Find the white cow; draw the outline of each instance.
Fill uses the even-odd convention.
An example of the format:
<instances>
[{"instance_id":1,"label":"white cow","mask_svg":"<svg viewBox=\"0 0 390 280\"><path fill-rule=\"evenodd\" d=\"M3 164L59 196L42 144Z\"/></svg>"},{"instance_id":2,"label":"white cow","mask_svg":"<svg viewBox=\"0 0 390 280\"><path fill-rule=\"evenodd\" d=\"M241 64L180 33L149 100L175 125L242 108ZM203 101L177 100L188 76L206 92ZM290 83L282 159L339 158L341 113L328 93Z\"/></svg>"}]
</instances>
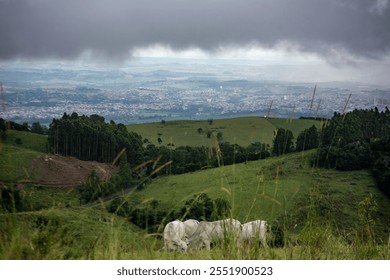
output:
<instances>
[{"instance_id":1,"label":"white cow","mask_svg":"<svg viewBox=\"0 0 390 280\"><path fill-rule=\"evenodd\" d=\"M194 233L198 227L199 223L200 222L194 219L189 219L183 222L185 226L185 234L187 238L191 237Z\"/></svg>"},{"instance_id":2,"label":"white cow","mask_svg":"<svg viewBox=\"0 0 390 280\"><path fill-rule=\"evenodd\" d=\"M170 222L165 226L163 235L164 239L164 245L163 250L170 251L177 251L186 252L187 250L187 243L185 240L185 227L184 223L178 220L177 220Z\"/></svg>"},{"instance_id":3,"label":"white cow","mask_svg":"<svg viewBox=\"0 0 390 280\"><path fill-rule=\"evenodd\" d=\"M196 230L193 234L189 239L189 248L199 250L203 248L210 250L210 244L212 240L224 239L232 235L233 238L239 237L241 232L241 224L238 220L232 219L227 219L218 221L208 222L204 221L200 222Z\"/></svg>"},{"instance_id":4,"label":"white cow","mask_svg":"<svg viewBox=\"0 0 390 280\"><path fill-rule=\"evenodd\" d=\"M242 224L242 228L241 239L244 241L248 241L250 242L254 240L259 241L260 241L263 246L267 248L266 237L267 230L268 224L267 226L267 221L263 220L257 220Z\"/></svg>"}]
</instances>

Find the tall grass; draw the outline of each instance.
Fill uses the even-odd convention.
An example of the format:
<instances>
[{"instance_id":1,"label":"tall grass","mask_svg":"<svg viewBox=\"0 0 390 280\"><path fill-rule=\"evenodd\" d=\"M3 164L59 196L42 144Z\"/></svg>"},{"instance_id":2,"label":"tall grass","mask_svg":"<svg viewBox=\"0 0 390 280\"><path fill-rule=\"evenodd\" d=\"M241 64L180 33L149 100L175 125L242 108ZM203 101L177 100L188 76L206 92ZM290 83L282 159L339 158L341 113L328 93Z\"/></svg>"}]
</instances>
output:
<instances>
[{"instance_id":1,"label":"tall grass","mask_svg":"<svg viewBox=\"0 0 390 280\"><path fill-rule=\"evenodd\" d=\"M303 224L294 232L289 229L289 217L286 212L286 219L283 223L285 245L279 248L270 246L265 249L257 242L238 244L231 236L222 241L216 243L211 251L190 251L186 254L161 251L163 243L160 235L150 234L140 230L130 224L123 218L107 213L102 207L88 208L71 207L55 208L33 212L5 213L0 214L0 259L311 259L390 259L390 237L383 243L378 243L375 237L375 230L370 221L362 218L353 230L348 233L335 229L332 223L332 218L326 218L319 212L315 200L317 195L314 190L311 194L309 209Z\"/></svg>"}]
</instances>

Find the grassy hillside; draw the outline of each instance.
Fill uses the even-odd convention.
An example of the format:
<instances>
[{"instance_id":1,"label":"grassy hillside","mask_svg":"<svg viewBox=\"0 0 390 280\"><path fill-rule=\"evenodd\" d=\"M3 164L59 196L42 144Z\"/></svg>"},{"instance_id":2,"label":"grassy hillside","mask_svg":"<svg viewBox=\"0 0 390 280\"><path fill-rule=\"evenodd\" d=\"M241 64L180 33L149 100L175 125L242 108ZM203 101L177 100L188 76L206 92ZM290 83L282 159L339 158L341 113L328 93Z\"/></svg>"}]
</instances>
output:
<instances>
[{"instance_id":1,"label":"grassy hillside","mask_svg":"<svg viewBox=\"0 0 390 280\"><path fill-rule=\"evenodd\" d=\"M27 179L30 177L29 173L30 167L30 163L33 159L42 154L42 153L36 151L15 146L11 145L5 145L3 144L0 148L0 181L7 182L15 182L22 179Z\"/></svg>"},{"instance_id":2,"label":"grassy hillside","mask_svg":"<svg viewBox=\"0 0 390 280\"><path fill-rule=\"evenodd\" d=\"M378 217L377 232L384 238L388 237L389 231L387 222L390 218L390 204L387 198L377 190L373 179L368 171L359 171L343 172L331 170L313 168L309 166L309 159L316 152L310 152L290 154L285 156L271 158L264 160L200 171L190 174L162 177L155 180L142 191L133 193L128 197L133 204L146 203L154 199L159 200L164 208L180 210L185 201L202 192L206 193L212 198L222 197L228 200L232 206L232 216L244 222L256 219L265 219L274 224L279 224L292 234L299 232L303 227L310 209L314 207L317 215L327 219L334 229L340 233L344 231L352 232L357 226L359 205L371 192L378 205Z\"/></svg>"},{"instance_id":3,"label":"grassy hillside","mask_svg":"<svg viewBox=\"0 0 390 280\"><path fill-rule=\"evenodd\" d=\"M0 137L0 181L7 182L15 182L21 179L25 179L29 177L28 171L30 164L29 164L32 159L46 152L46 148L47 136L21 131L7 130L5 136L6 137Z\"/></svg>"},{"instance_id":4,"label":"grassy hillside","mask_svg":"<svg viewBox=\"0 0 390 280\"><path fill-rule=\"evenodd\" d=\"M8 130L6 132L6 136L4 139L0 139L0 143L1 142L6 145L11 145L17 147L35 151L43 153L47 152L46 151L47 136L28 132L24 131Z\"/></svg>"},{"instance_id":5,"label":"grassy hillside","mask_svg":"<svg viewBox=\"0 0 390 280\"><path fill-rule=\"evenodd\" d=\"M274 132L276 128L286 128L291 130L295 138L305 129L315 124L319 128L322 122L314 120L304 120L296 119L292 120L284 119L269 119L257 117L241 117L243 118L223 119L214 120L211 124L206 120L200 121L167 121L163 123L132 124L127 126L130 131L134 131L154 144L158 144L158 135L161 134L162 145L166 145L173 143L176 147L188 145L191 146L209 146L211 140L207 138L207 131L211 131L216 133L221 132L224 141L237 144L241 146L245 147L257 141L266 144L272 145L272 141L274 136ZM201 128L201 133L197 130Z\"/></svg>"},{"instance_id":6,"label":"grassy hillside","mask_svg":"<svg viewBox=\"0 0 390 280\"><path fill-rule=\"evenodd\" d=\"M389 259L390 245L386 239L389 235L388 221L390 217L390 203L374 186L369 172L342 172L311 168L308 164L308 158L314 151L253 162L200 171L188 174L156 178L142 190L127 194L126 198L135 206L147 205L152 199L157 199L161 208L179 210L186 200L201 192L205 192L212 198L223 197L229 200L232 205L232 216L243 222L259 218L268 220L270 224L277 224L284 229L286 244L285 248L236 247L231 244L221 244L209 251L192 251L184 255L179 253L159 251L164 246L160 234L147 234L130 223L127 219L108 213L101 202L92 206L79 206L77 189L27 186L20 192L30 210L26 212L0 214L0 259L372 259ZM361 208L360 203L368 197L371 192L378 208L374 217L375 221L374 234L382 238L382 244L377 246L364 237L364 242L356 241L356 235L362 225L359 214Z\"/></svg>"}]
</instances>

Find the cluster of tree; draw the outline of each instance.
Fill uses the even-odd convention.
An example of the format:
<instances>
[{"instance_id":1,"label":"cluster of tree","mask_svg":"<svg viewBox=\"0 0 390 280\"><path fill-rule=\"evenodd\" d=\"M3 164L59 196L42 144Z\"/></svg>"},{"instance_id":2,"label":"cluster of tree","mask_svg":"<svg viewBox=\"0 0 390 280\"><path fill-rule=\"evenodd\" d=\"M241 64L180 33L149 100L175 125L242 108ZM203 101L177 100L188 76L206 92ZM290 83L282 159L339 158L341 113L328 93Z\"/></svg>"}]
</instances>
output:
<instances>
[{"instance_id":1,"label":"cluster of tree","mask_svg":"<svg viewBox=\"0 0 390 280\"><path fill-rule=\"evenodd\" d=\"M302 116L298 118L301 119L312 120L323 121L328 121L328 120L327 118L317 117L308 117Z\"/></svg>"},{"instance_id":2,"label":"cluster of tree","mask_svg":"<svg viewBox=\"0 0 390 280\"><path fill-rule=\"evenodd\" d=\"M206 147L202 146L198 147L182 146L176 148L161 146L156 146L152 144L147 145L144 151L144 162L152 161L157 158L162 162L172 162L166 169L162 170L159 174L165 173L172 174L180 174L194 171L206 168L217 167L223 165L228 165L266 158L270 156L269 146L258 142L252 144L245 148L235 144L231 144L228 142L220 142L214 147ZM152 165L149 165L144 173L149 174L152 172Z\"/></svg>"},{"instance_id":3,"label":"cluster of tree","mask_svg":"<svg viewBox=\"0 0 390 280\"><path fill-rule=\"evenodd\" d=\"M141 136L133 132L129 132L124 124L117 124L113 121L106 123L103 117L97 115L85 116L79 116L76 112L69 115L65 113L61 119L53 119L52 123L50 124L48 138L50 150L54 153L66 156L73 156L83 160L92 160L102 162L112 162L122 149L125 148L130 163L135 164L141 162L143 156L142 141Z\"/></svg>"},{"instance_id":4,"label":"cluster of tree","mask_svg":"<svg viewBox=\"0 0 390 280\"><path fill-rule=\"evenodd\" d=\"M5 120L2 118L0 118L0 132L4 132L8 129L20 131L25 131L40 134L47 134L48 130L47 126L42 125L38 122L33 122L31 126L29 126L26 122L22 124L17 123L13 121L9 121Z\"/></svg>"},{"instance_id":5,"label":"cluster of tree","mask_svg":"<svg viewBox=\"0 0 390 280\"><path fill-rule=\"evenodd\" d=\"M20 131L30 131L29 127L27 123L20 124L12 121L8 121L2 118L0 118L0 131L4 132L8 129Z\"/></svg>"},{"instance_id":6,"label":"cluster of tree","mask_svg":"<svg viewBox=\"0 0 390 280\"><path fill-rule=\"evenodd\" d=\"M112 195L121 191L136 187L139 182L135 177L133 173L127 160L126 155L123 155L120 161L119 166L119 172L115 174L108 180L104 180L99 177L95 171L92 172L85 183L78 188L79 193L79 197L80 203L90 203L95 201L99 199L106 198L106 199Z\"/></svg>"},{"instance_id":7,"label":"cluster of tree","mask_svg":"<svg viewBox=\"0 0 390 280\"><path fill-rule=\"evenodd\" d=\"M369 110L355 110L344 115L337 113L336 112L327 125L323 128L320 141L321 145L316 158L316 164L321 167L334 168L341 170L354 170L370 168L377 180L379 188L385 193L390 196L390 130L390 112L387 106L385 111L379 112L377 108Z\"/></svg>"},{"instance_id":8,"label":"cluster of tree","mask_svg":"<svg viewBox=\"0 0 390 280\"><path fill-rule=\"evenodd\" d=\"M192 199L185 202L180 211L169 211L163 210L158 200L153 200L147 205L131 207L130 203L122 197L115 198L108 206L107 210L120 216L127 217L129 221L141 228L151 232L163 231L162 230L167 222L177 219L191 219L211 221L226 218L230 216L231 207L229 202L221 197L213 200L205 193L195 195Z\"/></svg>"},{"instance_id":9,"label":"cluster of tree","mask_svg":"<svg viewBox=\"0 0 390 280\"><path fill-rule=\"evenodd\" d=\"M371 169L377 181L379 188L390 197L390 110L386 107L385 111L379 112L377 108L373 109L356 109L345 114L335 113L333 117L329 120L325 119L321 132L314 125L300 133L297 138L295 148L293 142L293 136L291 131L283 129L278 129L275 133L275 137L273 141L272 155L279 155L296 151L300 151L319 148L313 164L320 167L333 168L340 170L348 170Z\"/></svg>"},{"instance_id":10,"label":"cluster of tree","mask_svg":"<svg viewBox=\"0 0 390 280\"><path fill-rule=\"evenodd\" d=\"M320 143L320 133L315 125L310 126L312 127L306 129L299 134L296 141L294 146L294 137L292 132L287 129L279 128L275 131L274 136L272 149L272 153L274 156L278 156L289 153L303 151L318 148Z\"/></svg>"}]
</instances>

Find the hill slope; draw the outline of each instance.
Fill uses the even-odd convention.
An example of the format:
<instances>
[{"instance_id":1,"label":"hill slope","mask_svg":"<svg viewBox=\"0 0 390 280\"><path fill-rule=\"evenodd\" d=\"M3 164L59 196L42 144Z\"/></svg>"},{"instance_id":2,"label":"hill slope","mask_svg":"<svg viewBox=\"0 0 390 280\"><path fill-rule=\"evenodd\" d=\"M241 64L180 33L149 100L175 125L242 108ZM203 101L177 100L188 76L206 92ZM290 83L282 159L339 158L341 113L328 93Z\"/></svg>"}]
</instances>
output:
<instances>
[{"instance_id":1,"label":"hill slope","mask_svg":"<svg viewBox=\"0 0 390 280\"><path fill-rule=\"evenodd\" d=\"M167 210L172 209L179 211L186 201L198 194L204 192L214 199L220 197L227 199L232 206L232 216L244 222L256 219L265 219L272 223L283 227L291 233L301 230L310 211L328 221L340 233L344 231L350 232L357 228L358 222L359 203L371 194L378 205L377 222L377 233L386 239L389 233L387 222L390 218L390 204L387 198L375 187L375 183L369 171L359 171L343 172L332 170L313 168L309 166L309 160L311 156L315 155L315 151L291 154L264 160L200 171L188 174L161 177L156 179L142 191L132 193L128 198L134 206L144 205L153 200L159 200L162 207Z\"/></svg>"},{"instance_id":2,"label":"hill slope","mask_svg":"<svg viewBox=\"0 0 390 280\"><path fill-rule=\"evenodd\" d=\"M269 119L257 117L241 117L243 118L221 119L213 120L211 124L208 120L198 121L167 121L163 123L132 124L127 126L128 130L133 131L139 134L144 138L148 139L153 144L157 145L159 134L161 134L162 145L167 145L173 143L176 147L181 146L205 146L207 147L211 145L211 141L207 136L208 131L216 133L221 132L223 141L229 142L235 144L245 147L255 142L260 142L266 144L272 145L272 141L274 136L274 131L278 128L283 128L291 130L295 138L306 128L315 125L320 129L321 122L316 120L286 119Z\"/></svg>"},{"instance_id":3,"label":"hill slope","mask_svg":"<svg viewBox=\"0 0 390 280\"><path fill-rule=\"evenodd\" d=\"M40 152L43 148L36 144L28 144L33 141L29 141L25 139L20 146L11 142L11 144L1 144L0 149L0 182L7 183L46 185L65 187L73 187L78 186L85 182L92 171L95 171L99 177L105 180L109 178L114 171L111 165L102 163L86 161L82 161L75 158L56 155L50 155ZM32 139L36 139L36 135L29 133ZM16 136L21 132L12 132ZM31 149L31 145L35 146L35 149ZM4 143L10 143L9 139Z\"/></svg>"}]
</instances>

